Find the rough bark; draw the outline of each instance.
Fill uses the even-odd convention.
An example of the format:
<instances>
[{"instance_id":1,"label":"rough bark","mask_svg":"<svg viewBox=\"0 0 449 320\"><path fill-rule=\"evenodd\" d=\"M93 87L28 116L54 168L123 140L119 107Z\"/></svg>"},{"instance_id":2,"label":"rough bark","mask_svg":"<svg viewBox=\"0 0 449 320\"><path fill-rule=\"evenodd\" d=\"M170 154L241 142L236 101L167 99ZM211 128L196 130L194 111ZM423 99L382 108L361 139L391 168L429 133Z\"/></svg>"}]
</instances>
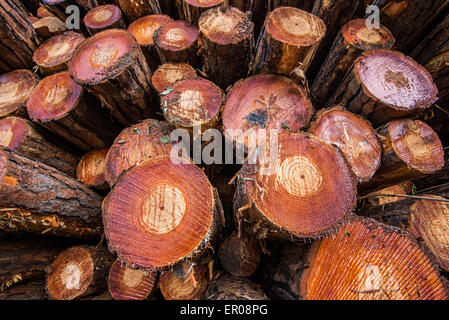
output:
<instances>
[{"instance_id":1,"label":"rough bark","mask_svg":"<svg viewBox=\"0 0 449 320\"><path fill-rule=\"evenodd\" d=\"M105 5L96 7L91 10L84 16L83 21L91 35L98 33L107 29L111 29L116 28L126 29L126 23L119 8L114 5Z\"/></svg>"},{"instance_id":2,"label":"rough bark","mask_svg":"<svg viewBox=\"0 0 449 320\"><path fill-rule=\"evenodd\" d=\"M156 91L160 94L166 90L178 81L197 77L195 69L191 66L185 63L167 63L162 65L153 73L152 80L152 84Z\"/></svg>"},{"instance_id":3,"label":"rough bark","mask_svg":"<svg viewBox=\"0 0 449 320\"><path fill-rule=\"evenodd\" d=\"M244 278L240 278L225 274L222 274L218 279L211 282L208 289L204 295L203 299L210 300L269 300L265 294L260 288L259 286L249 280Z\"/></svg>"},{"instance_id":4,"label":"rough bark","mask_svg":"<svg viewBox=\"0 0 449 320\"><path fill-rule=\"evenodd\" d=\"M12 287L0 293L0 300L47 300L47 295L45 289L45 282L42 280L35 280L37 281L32 281L24 283L20 285Z\"/></svg>"},{"instance_id":5,"label":"rough bark","mask_svg":"<svg viewBox=\"0 0 449 320\"><path fill-rule=\"evenodd\" d=\"M102 191L108 190L108 186L106 182L104 173L106 164L106 157L108 150L106 149L98 149L90 152L83 156L77 166L76 171L76 178L86 185L92 188Z\"/></svg>"},{"instance_id":6,"label":"rough bark","mask_svg":"<svg viewBox=\"0 0 449 320\"><path fill-rule=\"evenodd\" d=\"M129 24L130 23L136 20L141 17L151 14L162 14L160 3L162 1L163 7L166 6L165 2L170 2L165 0L147 0L139 1L120 0L116 0L119 6L123 12Z\"/></svg>"},{"instance_id":7,"label":"rough bark","mask_svg":"<svg viewBox=\"0 0 449 320\"><path fill-rule=\"evenodd\" d=\"M223 7L225 4L225 0L176 0L176 4L178 13L182 18L182 20L186 20L189 23L198 27L198 25L201 14L210 9L219 7Z\"/></svg>"}]
</instances>

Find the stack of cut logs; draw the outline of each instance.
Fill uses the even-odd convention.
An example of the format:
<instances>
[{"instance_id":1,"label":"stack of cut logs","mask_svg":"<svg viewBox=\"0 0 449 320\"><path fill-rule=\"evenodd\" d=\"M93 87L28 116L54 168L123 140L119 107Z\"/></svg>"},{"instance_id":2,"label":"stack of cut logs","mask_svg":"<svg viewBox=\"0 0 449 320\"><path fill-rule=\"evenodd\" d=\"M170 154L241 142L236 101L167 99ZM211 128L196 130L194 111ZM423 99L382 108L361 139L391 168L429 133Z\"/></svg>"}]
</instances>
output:
<instances>
[{"instance_id":1,"label":"stack of cut logs","mask_svg":"<svg viewBox=\"0 0 449 320\"><path fill-rule=\"evenodd\" d=\"M135 300L254 299L449 299L447 280L449 269L449 157L445 156L449 141L449 0L338 0L228 0L0 0L0 299L131 299ZM200 153L208 153L218 143L232 147L213 150L214 163L199 158L173 138L181 128L193 141L203 132ZM277 138L277 145L265 148L265 154L250 145L260 129ZM366 7L378 5L380 21ZM220 129L221 137L210 135L208 129Z\"/></svg>"}]
</instances>

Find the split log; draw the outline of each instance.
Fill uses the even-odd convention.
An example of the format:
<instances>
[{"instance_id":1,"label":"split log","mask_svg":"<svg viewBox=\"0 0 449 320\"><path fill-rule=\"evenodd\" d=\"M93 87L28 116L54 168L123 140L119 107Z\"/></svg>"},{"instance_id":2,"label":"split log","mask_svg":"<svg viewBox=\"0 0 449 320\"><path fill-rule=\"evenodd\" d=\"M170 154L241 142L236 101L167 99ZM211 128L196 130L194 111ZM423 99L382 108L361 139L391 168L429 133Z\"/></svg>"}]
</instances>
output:
<instances>
[{"instance_id":1,"label":"split log","mask_svg":"<svg viewBox=\"0 0 449 320\"><path fill-rule=\"evenodd\" d=\"M133 269L128 267L117 259L113 264L109 273L108 280L108 286L111 296L116 300L144 300L149 296L153 289L156 279L157 273L154 271L148 271L137 269Z\"/></svg>"},{"instance_id":2,"label":"split log","mask_svg":"<svg viewBox=\"0 0 449 320\"><path fill-rule=\"evenodd\" d=\"M29 158L46 164L70 176L75 177L76 168L79 158L71 153L63 149L49 141L48 135L34 124L27 120L16 117L9 117L0 120L0 145L15 151Z\"/></svg>"},{"instance_id":3,"label":"split log","mask_svg":"<svg viewBox=\"0 0 449 320\"><path fill-rule=\"evenodd\" d=\"M245 142L241 141L242 133L250 129L280 130L284 128L293 131L299 131L307 126L314 112L313 106L307 96L306 90L287 77L272 75L257 75L239 81L229 90L224 107L222 115L223 123L223 129L226 137L232 139L240 144L249 145Z\"/></svg>"},{"instance_id":4,"label":"split log","mask_svg":"<svg viewBox=\"0 0 449 320\"><path fill-rule=\"evenodd\" d=\"M163 92L174 84L178 81L197 77L195 69L189 65L185 63L167 63L162 65L153 73L152 80L152 84L155 89L159 94Z\"/></svg>"},{"instance_id":5,"label":"split log","mask_svg":"<svg viewBox=\"0 0 449 320\"><path fill-rule=\"evenodd\" d=\"M200 78L195 78L178 81L171 87L166 90L170 93L165 94L165 92L161 93L161 108L167 122L176 127L192 129L195 125L201 125L201 130L212 128L217 124L223 101L223 94L220 88L210 81Z\"/></svg>"},{"instance_id":6,"label":"split log","mask_svg":"<svg viewBox=\"0 0 449 320\"><path fill-rule=\"evenodd\" d=\"M332 105L337 103L345 106L350 111L364 115L375 125L381 125L392 119L414 115L418 115L437 101L438 90L427 70L412 59L396 51L379 49L365 52L355 61L352 69L347 75L335 94L327 104Z\"/></svg>"},{"instance_id":7,"label":"split log","mask_svg":"<svg viewBox=\"0 0 449 320\"><path fill-rule=\"evenodd\" d=\"M158 285L164 298L167 300L197 300L201 299L206 290L210 280L209 275L209 271L207 262L212 260L206 259L206 260L198 263L194 263L189 261L185 261L175 265L172 270L168 270L161 273L159 280Z\"/></svg>"},{"instance_id":8,"label":"split log","mask_svg":"<svg viewBox=\"0 0 449 320\"><path fill-rule=\"evenodd\" d=\"M199 21L199 45L202 58L202 63L203 71L207 74L209 79L224 89L238 80L246 77L251 56L254 44L254 26L248 15L233 7L218 7L210 10L203 13Z\"/></svg>"},{"instance_id":9,"label":"split log","mask_svg":"<svg viewBox=\"0 0 449 320\"><path fill-rule=\"evenodd\" d=\"M136 39L138 44L140 45L141 49L144 54L151 69L151 70L155 70L161 63L159 56L156 50L154 41L153 37L156 30L166 23L173 21L169 16L165 15L149 15L138 19L129 25L128 30Z\"/></svg>"},{"instance_id":10,"label":"split log","mask_svg":"<svg viewBox=\"0 0 449 320\"><path fill-rule=\"evenodd\" d=\"M35 88L27 101L27 109L30 119L39 123L50 131L68 141L82 150L87 151L104 148L111 144L117 131L117 126L111 121L109 121L108 116L101 108L98 101L73 80L70 76L68 72L61 72L47 77L41 80Z\"/></svg>"},{"instance_id":11,"label":"split log","mask_svg":"<svg viewBox=\"0 0 449 320\"><path fill-rule=\"evenodd\" d=\"M45 17L38 20L32 23L35 32L41 39L47 40L62 33L66 31L66 24L56 17L52 16L50 17Z\"/></svg>"},{"instance_id":12,"label":"split log","mask_svg":"<svg viewBox=\"0 0 449 320\"><path fill-rule=\"evenodd\" d=\"M114 260L112 255L104 248L98 248L83 246L78 246L66 250L60 254L52 264L50 268L51 269L46 279L46 289L50 298L57 300L71 300L95 293L105 289L107 285L107 274Z\"/></svg>"},{"instance_id":13,"label":"split log","mask_svg":"<svg viewBox=\"0 0 449 320\"><path fill-rule=\"evenodd\" d=\"M374 175L381 163L381 159L382 147L370 123L360 116L348 112L339 105L328 110L323 109L317 113L316 118L310 126L309 132L325 141L338 147L343 153L359 183L369 181Z\"/></svg>"},{"instance_id":14,"label":"split log","mask_svg":"<svg viewBox=\"0 0 449 320\"><path fill-rule=\"evenodd\" d=\"M176 4L179 14L182 18L182 20L186 20L189 23L198 27L199 20L201 15L206 11L213 8L216 8L225 6L225 0L176 0Z\"/></svg>"},{"instance_id":15,"label":"split log","mask_svg":"<svg viewBox=\"0 0 449 320\"><path fill-rule=\"evenodd\" d=\"M151 14L161 14L162 12L160 8L160 3L164 4L166 2L170 2L172 1L160 0L143 0L139 1L121 0L116 0L119 6L127 19L128 23L130 23L136 20L141 17Z\"/></svg>"},{"instance_id":16,"label":"split log","mask_svg":"<svg viewBox=\"0 0 449 320\"><path fill-rule=\"evenodd\" d=\"M119 28L126 29L126 24L124 19L122 18L122 14L120 10L117 6L108 4L109 5L98 6L87 12L83 19L83 21L91 35L102 31L108 29Z\"/></svg>"},{"instance_id":17,"label":"split log","mask_svg":"<svg viewBox=\"0 0 449 320\"><path fill-rule=\"evenodd\" d=\"M269 300L265 294L260 288L259 286L249 280L244 278L240 278L225 274L222 274L218 279L211 282L208 289L204 295L204 299L209 300Z\"/></svg>"},{"instance_id":18,"label":"split log","mask_svg":"<svg viewBox=\"0 0 449 320\"><path fill-rule=\"evenodd\" d=\"M379 49L391 49L395 43L395 39L391 33L386 27L382 26L378 29L369 29L366 25L366 19L355 19L345 24L337 36L330 51L320 69L311 87L311 98L317 108L326 107L326 103L332 96L335 90L342 81L352 66L355 60L365 51Z\"/></svg>"},{"instance_id":19,"label":"split log","mask_svg":"<svg viewBox=\"0 0 449 320\"><path fill-rule=\"evenodd\" d=\"M75 52L69 64L69 72L76 82L85 86L88 90L96 95L110 110L114 118L125 125L142 120L151 116L156 101L151 86L151 72L142 52L133 36L128 31L117 29L109 29L96 34L82 43Z\"/></svg>"},{"instance_id":20,"label":"split log","mask_svg":"<svg viewBox=\"0 0 449 320\"><path fill-rule=\"evenodd\" d=\"M438 271L424 250L409 237L401 233L395 228L379 223L374 220L360 218L341 227L334 236L322 240L316 246L316 250L312 250L308 259L310 267L304 271L302 280L300 284L302 298L308 300L448 300L448 295L444 280L440 276Z\"/></svg>"},{"instance_id":21,"label":"split log","mask_svg":"<svg viewBox=\"0 0 449 320\"><path fill-rule=\"evenodd\" d=\"M170 140L170 126L165 122L159 121L152 119L148 119L125 129L116 137L106 156L106 162L104 175L106 180L111 187L115 184L120 175L135 165L148 159L162 155L169 155L173 144Z\"/></svg>"},{"instance_id":22,"label":"split log","mask_svg":"<svg viewBox=\"0 0 449 320\"><path fill-rule=\"evenodd\" d=\"M242 236L240 237L235 233L226 238L220 247L219 256L221 264L225 270L233 276L242 277L249 277L256 271L259 265L261 252L258 244L250 237Z\"/></svg>"},{"instance_id":23,"label":"split log","mask_svg":"<svg viewBox=\"0 0 449 320\"><path fill-rule=\"evenodd\" d=\"M39 78L31 71L23 69L19 69L0 75L0 117L5 117L9 115L17 114L27 116L27 113L25 109L25 104L32 91L39 82Z\"/></svg>"},{"instance_id":24,"label":"split log","mask_svg":"<svg viewBox=\"0 0 449 320\"><path fill-rule=\"evenodd\" d=\"M2 39L0 46L0 50L2 53L0 59L0 72L7 72L15 69L28 68L28 69L32 67L32 56L38 45L38 40L33 30L32 24L15 4L12 0L0 0L0 15L2 18L0 22L0 35Z\"/></svg>"},{"instance_id":25,"label":"split log","mask_svg":"<svg viewBox=\"0 0 449 320\"><path fill-rule=\"evenodd\" d=\"M106 149L98 149L90 152L83 156L80 162L78 163L76 171L76 178L89 187L102 191L108 190L108 186L106 182L104 173L106 165L106 157L108 150Z\"/></svg>"},{"instance_id":26,"label":"split log","mask_svg":"<svg viewBox=\"0 0 449 320\"><path fill-rule=\"evenodd\" d=\"M326 26L322 20L316 16L302 10L290 7L279 7L267 15L264 26L256 46L256 51L250 69L253 74L262 73L273 73L286 75L288 76L294 72L301 75L306 72L313 59L320 42L326 34Z\"/></svg>"},{"instance_id":27,"label":"split log","mask_svg":"<svg viewBox=\"0 0 449 320\"><path fill-rule=\"evenodd\" d=\"M162 63L173 62L185 62L195 67L199 65L199 58L197 54L198 30L195 26L188 24L184 21L173 21L163 25L159 29L154 32L154 40L158 54Z\"/></svg>"},{"instance_id":28,"label":"split log","mask_svg":"<svg viewBox=\"0 0 449 320\"><path fill-rule=\"evenodd\" d=\"M178 164L172 162L170 156L160 156L145 161L133 167L120 177L105 201L103 208L103 218L105 229L105 233L110 249L116 252L120 260L137 267L149 269L159 269L173 265L178 262L201 255L223 223L223 213L218 195L214 190L203 171L188 161Z\"/></svg>"},{"instance_id":29,"label":"split log","mask_svg":"<svg viewBox=\"0 0 449 320\"><path fill-rule=\"evenodd\" d=\"M42 280L35 280L37 281L32 281L21 284L8 289L0 293L0 300L47 300L47 295L45 289L45 282Z\"/></svg>"},{"instance_id":30,"label":"split log","mask_svg":"<svg viewBox=\"0 0 449 320\"><path fill-rule=\"evenodd\" d=\"M45 75L51 74L67 70L67 65L76 49L85 39L83 35L72 31L68 31L53 37L45 41L38 47L33 56L33 60L39 68L41 72Z\"/></svg>"},{"instance_id":31,"label":"split log","mask_svg":"<svg viewBox=\"0 0 449 320\"><path fill-rule=\"evenodd\" d=\"M371 192L426 174L434 173L442 168L444 164L444 154L441 142L438 136L431 127L419 120L401 119L389 123L385 126L381 128L378 135L383 146L383 151L381 165L377 173L370 181L360 185L359 190L364 192Z\"/></svg>"},{"instance_id":32,"label":"split log","mask_svg":"<svg viewBox=\"0 0 449 320\"><path fill-rule=\"evenodd\" d=\"M255 164L245 162L237 178L237 184L234 205L234 210L239 227L239 232L246 231L257 239L278 239L295 240L299 238L315 238L331 232L349 217L356 204L356 181L342 154L338 149L311 135L304 133L278 132L278 153L276 158L271 159L267 156L254 160ZM272 151L268 150L273 158Z\"/></svg>"}]
</instances>

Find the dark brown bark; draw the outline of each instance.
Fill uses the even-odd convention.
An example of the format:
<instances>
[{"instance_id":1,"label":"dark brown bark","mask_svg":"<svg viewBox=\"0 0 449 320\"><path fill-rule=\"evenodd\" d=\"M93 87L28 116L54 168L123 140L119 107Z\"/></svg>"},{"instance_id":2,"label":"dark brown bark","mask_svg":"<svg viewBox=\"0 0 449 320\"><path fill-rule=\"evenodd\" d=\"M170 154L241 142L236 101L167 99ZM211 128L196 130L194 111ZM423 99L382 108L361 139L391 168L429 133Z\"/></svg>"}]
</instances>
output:
<instances>
[{"instance_id":1,"label":"dark brown bark","mask_svg":"<svg viewBox=\"0 0 449 320\"><path fill-rule=\"evenodd\" d=\"M94 149L100 149L108 147L112 142L119 129L117 125L109 119L108 114L105 110L101 108L100 103L71 78L68 72L62 72L44 78L35 88L27 102L27 110L31 120L39 123L50 131L64 139L84 151L90 151Z\"/></svg>"},{"instance_id":2,"label":"dark brown bark","mask_svg":"<svg viewBox=\"0 0 449 320\"><path fill-rule=\"evenodd\" d=\"M218 279L211 282L208 289L204 295L203 299L210 300L269 300L265 294L260 288L259 286L247 279L235 277L227 274L222 274Z\"/></svg>"},{"instance_id":3,"label":"dark brown bark","mask_svg":"<svg viewBox=\"0 0 449 320\"><path fill-rule=\"evenodd\" d=\"M32 66L32 56L39 43L31 23L16 4L11 0L2 0L0 3L0 36L2 40L0 44L0 50L2 53L0 59L0 72L7 72L16 69L26 68L30 69Z\"/></svg>"},{"instance_id":4,"label":"dark brown bark","mask_svg":"<svg viewBox=\"0 0 449 320\"><path fill-rule=\"evenodd\" d=\"M84 16L83 21L91 35L98 33L107 29L111 29L116 28L126 29L126 23L118 6L108 4L110 5L105 5L96 7L92 9Z\"/></svg>"},{"instance_id":5,"label":"dark brown bark","mask_svg":"<svg viewBox=\"0 0 449 320\"><path fill-rule=\"evenodd\" d=\"M198 26L199 21L201 14L210 9L218 7L222 7L226 4L224 0L200 0L202 1L194 0L175 0L176 5L178 13L182 20L184 20L193 25Z\"/></svg>"},{"instance_id":6,"label":"dark brown bark","mask_svg":"<svg viewBox=\"0 0 449 320\"><path fill-rule=\"evenodd\" d=\"M128 23L130 23L136 20L141 17L151 14L160 14L162 13L160 5L160 2L170 2L165 0L145 0L139 1L120 0L116 0L118 4L125 16Z\"/></svg>"},{"instance_id":7,"label":"dark brown bark","mask_svg":"<svg viewBox=\"0 0 449 320\"><path fill-rule=\"evenodd\" d=\"M20 285L12 287L0 293L0 300L47 300L47 295L45 289L45 281L41 280L35 280L37 281L32 281L24 283Z\"/></svg>"},{"instance_id":8,"label":"dark brown bark","mask_svg":"<svg viewBox=\"0 0 449 320\"><path fill-rule=\"evenodd\" d=\"M209 79L224 89L238 80L244 78L247 74L252 51L254 44L254 26L248 15L233 7L218 7L209 10L201 15L199 22L199 41L200 53L203 63L203 71L207 74Z\"/></svg>"}]
</instances>

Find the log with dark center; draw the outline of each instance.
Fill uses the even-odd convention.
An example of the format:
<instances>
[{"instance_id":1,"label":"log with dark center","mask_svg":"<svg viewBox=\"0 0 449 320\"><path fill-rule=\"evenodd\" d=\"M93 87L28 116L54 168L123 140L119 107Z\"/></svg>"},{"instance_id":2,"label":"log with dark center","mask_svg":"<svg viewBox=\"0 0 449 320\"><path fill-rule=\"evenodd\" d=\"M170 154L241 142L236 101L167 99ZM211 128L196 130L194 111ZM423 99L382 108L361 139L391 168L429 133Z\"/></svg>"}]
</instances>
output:
<instances>
[{"instance_id":1,"label":"log with dark center","mask_svg":"<svg viewBox=\"0 0 449 320\"><path fill-rule=\"evenodd\" d=\"M135 165L148 159L162 155L170 155L173 144L170 140L170 126L165 122L159 121L152 119L148 119L125 129L118 135L110 148L106 157L106 165L104 174L106 180L111 187L115 184L118 178L122 173Z\"/></svg>"},{"instance_id":2,"label":"log with dark center","mask_svg":"<svg viewBox=\"0 0 449 320\"><path fill-rule=\"evenodd\" d=\"M217 279L211 282L208 289L204 295L204 300L269 300L264 292L259 288L261 287L247 279L243 278L235 277L227 274L223 274Z\"/></svg>"},{"instance_id":3,"label":"log with dark center","mask_svg":"<svg viewBox=\"0 0 449 320\"><path fill-rule=\"evenodd\" d=\"M110 110L114 118L126 125L147 118L157 111L154 108L156 99L151 87L151 72L144 56L134 37L128 31L117 29L109 29L96 34L82 43L75 52L69 64L69 72L76 82L85 86L101 100Z\"/></svg>"},{"instance_id":4,"label":"log with dark center","mask_svg":"<svg viewBox=\"0 0 449 320\"><path fill-rule=\"evenodd\" d=\"M203 13L199 21L199 44L203 65L203 71L207 74L209 79L224 89L238 80L246 77L251 56L254 44L254 26L248 15L233 7L219 7L209 10Z\"/></svg>"},{"instance_id":5,"label":"log with dark center","mask_svg":"<svg viewBox=\"0 0 449 320\"><path fill-rule=\"evenodd\" d=\"M185 63L165 63L157 68L152 77L152 82L153 86L158 93L161 93L178 81L197 77L195 69L191 66Z\"/></svg>"},{"instance_id":6,"label":"log with dark center","mask_svg":"<svg viewBox=\"0 0 449 320\"><path fill-rule=\"evenodd\" d=\"M200 78L188 79L179 81L167 89L167 94L161 93L161 108L167 121L175 127L190 128L194 126L200 126L203 130L214 127L218 121L223 101L223 94L220 88L210 81Z\"/></svg>"},{"instance_id":7,"label":"log with dark center","mask_svg":"<svg viewBox=\"0 0 449 320\"><path fill-rule=\"evenodd\" d=\"M51 270L46 279L46 288L50 299L61 300L71 300L99 292L105 289L107 285L107 276L109 269L113 262L113 256L104 248L98 248L82 246L73 247L62 252L50 266Z\"/></svg>"},{"instance_id":8,"label":"log with dark center","mask_svg":"<svg viewBox=\"0 0 449 320\"><path fill-rule=\"evenodd\" d=\"M116 0L119 6L123 12L125 16L128 23L130 23L144 16L151 14L161 14L162 12L160 6L167 2L171 2L164 0L139 0L135 1L125 0Z\"/></svg>"},{"instance_id":9,"label":"log with dark center","mask_svg":"<svg viewBox=\"0 0 449 320\"><path fill-rule=\"evenodd\" d=\"M360 185L358 189L364 193L374 191L427 174L435 173L442 168L444 164L444 154L441 142L438 136L431 127L419 120L402 119L390 122L380 130L378 135L383 146L383 150L381 166L375 176L370 181Z\"/></svg>"},{"instance_id":10,"label":"log with dark center","mask_svg":"<svg viewBox=\"0 0 449 320\"><path fill-rule=\"evenodd\" d=\"M353 67L328 103L330 105L337 103L344 105L350 111L364 115L375 125L383 124L392 119L421 113L437 101L438 90L427 70L412 59L399 52L381 49L364 52L355 62Z\"/></svg>"},{"instance_id":11,"label":"log with dark center","mask_svg":"<svg viewBox=\"0 0 449 320\"><path fill-rule=\"evenodd\" d=\"M397 229L379 223L374 220L360 218L341 227L335 236L322 240L310 254L309 260L310 268L305 271L301 284L301 298L309 300L448 300L448 294L444 283L432 261L420 247L409 237L400 233Z\"/></svg>"},{"instance_id":12,"label":"log with dark center","mask_svg":"<svg viewBox=\"0 0 449 320\"><path fill-rule=\"evenodd\" d=\"M103 205L103 218L106 238L111 249L117 253L119 259L130 265L134 265L142 268L151 269L168 267L187 258L193 258L202 253L223 223L223 213L219 198L202 170L188 161L178 164L172 162L170 156L160 156L145 161L133 167L120 177Z\"/></svg>"},{"instance_id":13,"label":"log with dark center","mask_svg":"<svg viewBox=\"0 0 449 320\"><path fill-rule=\"evenodd\" d=\"M199 57L197 56L198 28L183 21L174 21L165 24L155 31L154 36L154 41L162 63L173 62L185 62L195 67L199 65Z\"/></svg>"},{"instance_id":14,"label":"log with dark center","mask_svg":"<svg viewBox=\"0 0 449 320\"><path fill-rule=\"evenodd\" d=\"M154 271L148 271L130 268L120 261L116 260L111 267L108 278L108 286L111 296L116 300L143 300L148 297L153 289L156 279L157 273Z\"/></svg>"},{"instance_id":15,"label":"log with dark center","mask_svg":"<svg viewBox=\"0 0 449 320\"><path fill-rule=\"evenodd\" d=\"M343 153L349 163L354 174L359 182L365 182L370 180L380 166L381 160L382 147L378 139L374 130L368 121L357 115L350 113L340 106L336 106L328 110L322 110L316 114L316 118L310 126L309 132L329 143L337 146Z\"/></svg>"},{"instance_id":16,"label":"log with dark center","mask_svg":"<svg viewBox=\"0 0 449 320\"><path fill-rule=\"evenodd\" d=\"M52 16L41 18L33 22L32 25L35 32L38 36L45 40L47 40L66 31L66 24L56 17Z\"/></svg>"},{"instance_id":17,"label":"log with dark center","mask_svg":"<svg viewBox=\"0 0 449 320\"><path fill-rule=\"evenodd\" d=\"M223 7L226 1L222 0L175 0L179 16L184 20L193 25L198 26L198 24L201 14L209 9L219 7Z\"/></svg>"},{"instance_id":18,"label":"log with dark center","mask_svg":"<svg viewBox=\"0 0 449 320\"><path fill-rule=\"evenodd\" d=\"M243 144L249 146L247 140L242 141L245 131L251 129L280 130L284 128L293 131L299 131L307 126L314 112L313 106L307 96L306 90L287 77L272 75L258 75L239 81L229 90L222 114L223 127L226 137L236 141L239 145ZM251 133L248 135L252 136L256 133Z\"/></svg>"},{"instance_id":19,"label":"log with dark center","mask_svg":"<svg viewBox=\"0 0 449 320\"><path fill-rule=\"evenodd\" d=\"M312 100L317 108L326 107L327 102L352 66L354 61L365 51L379 49L391 49L395 43L395 39L389 30L383 26L378 29L371 29L367 27L365 19L355 19L344 25L334 41L333 45L320 69L311 87L311 94Z\"/></svg>"},{"instance_id":20,"label":"log with dark center","mask_svg":"<svg viewBox=\"0 0 449 320\"><path fill-rule=\"evenodd\" d=\"M315 238L333 231L340 224L345 221L355 207L356 201L356 181L342 153L334 147L317 138L305 133L293 133L283 131L278 134L278 150L277 157L273 157L272 150L266 148L270 156L260 154L254 165L249 163L252 157L251 153L249 159L243 166L238 177L234 206L234 211L240 228L260 239L270 239L283 238L289 240L296 240L296 238Z\"/></svg>"},{"instance_id":21,"label":"log with dark center","mask_svg":"<svg viewBox=\"0 0 449 320\"><path fill-rule=\"evenodd\" d=\"M0 32L2 39L0 46L0 52L2 52L0 59L0 71L1 73L23 68L32 68L32 56L39 43L34 31L31 23L13 0L0 0L0 15L2 18L0 22Z\"/></svg>"},{"instance_id":22,"label":"log with dark center","mask_svg":"<svg viewBox=\"0 0 449 320\"><path fill-rule=\"evenodd\" d=\"M102 31L107 29L118 28L126 29L126 24L123 18L120 10L117 6L108 4L108 5L99 6L92 9L84 16L83 21L91 35Z\"/></svg>"},{"instance_id":23,"label":"log with dark center","mask_svg":"<svg viewBox=\"0 0 449 320\"><path fill-rule=\"evenodd\" d=\"M108 186L105 179L106 156L108 151L107 149L98 149L90 152L84 155L79 163L78 163L76 171L76 178L82 182L86 185L95 189L102 190L107 190Z\"/></svg>"},{"instance_id":24,"label":"log with dark center","mask_svg":"<svg viewBox=\"0 0 449 320\"><path fill-rule=\"evenodd\" d=\"M165 15L153 15L148 15L138 19L129 25L128 30L136 39L142 50L151 69L155 70L161 63L160 59L155 47L154 38L154 32L166 23L173 21L169 16Z\"/></svg>"},{"instance_id":25,"label":"log with dark center","mask_svg":"<svg viewBox=\"0 0 449 320\"><path fill-rule=\"evenodd\" d=\"M30 119L39 123L50 131L76 146L82 150L87 151L104 148L111 144L117 131L117 125L108 119L108 114L102 110L99 102L71 78L68 72L62 72L47 77L41 80L35 88L27 102L27 109Z\"/></svg>"},{"instance_id":26,"label":"log with dark center","mask_svg":"<svg viewBox=\"0 0 449 320\"><path fill-rule=\"evenodd\" d=\"M291 7L279 7L267 15L262 32L258 40L254 59L250 68L253 74L262 73L274 73L278 74L289 75L295 72L300 74L306 71L313 59L320 42L326 34L326 26L321 19L309 13L299 9Z\"/></svg>"},{"instance_id":27,"label":"log with dark center","mask_svg":"<svg viewBox=\"0 0 449 320\"><path fill-rule=\"evenodd\" d=\"M33 60L43 74L51 74L62 71L67 70L67 65L76 49L84 40L84 36L73 31L67 31L60 35L55 36L45 41L38 47L33 56Z\"/></svg>"},{"instance_id":28,"label":"log with dark center","mask_svg":"<svg viewBox=\"0 0 449 320\"><path fill-rule=\"evenodd\" d=\"M27 115L25 108L25 104L32 91L39 82L39 78L31 71L23 69L13 71L0 75L0 117L5 117L12 114Z\"/></svg>"},{"instance_id":29,"label":"log with dark center","mask_svg":"<svg viewBox=\"0 0 449 320\"><path fill-rule=\"evenodd\" d=\"M29 158L46 164L57 169L62 172L70 176L75 177L76 168L79 158L71 153L50 142L46 133L41 130L36 124L21 118L15 117L9 117L0 120L0 145L15 151Z\"/></svg>"},{"instance_id":30,"label":"log with dark center","mask_svg":"<svg viewBox=\"0 0 449 320\"><path fill-rule=\"evenodd\" d=\"M258 244L251 237L243 236L239 237L238 234L234 233L224 240L220 247L219 256L221 264L225 270L233 276L242 277L249 277L255 272L259 265L261 252Z\"/></svg>"}]
</instances>

